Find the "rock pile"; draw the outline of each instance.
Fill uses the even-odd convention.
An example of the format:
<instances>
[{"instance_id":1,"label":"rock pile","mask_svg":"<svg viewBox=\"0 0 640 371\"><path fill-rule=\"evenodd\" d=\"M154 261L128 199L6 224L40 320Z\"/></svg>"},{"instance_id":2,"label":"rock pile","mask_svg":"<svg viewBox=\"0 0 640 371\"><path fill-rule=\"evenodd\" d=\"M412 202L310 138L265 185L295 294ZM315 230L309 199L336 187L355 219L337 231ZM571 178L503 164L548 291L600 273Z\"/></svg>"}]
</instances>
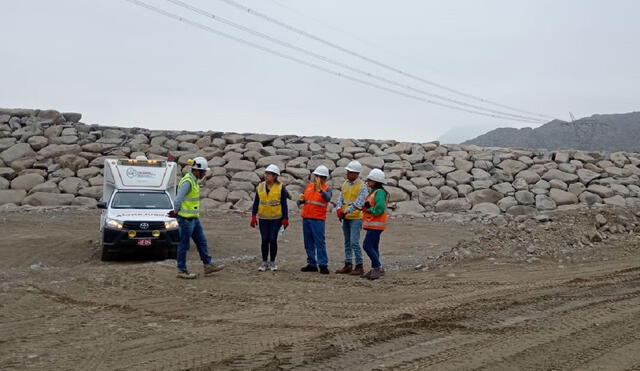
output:
<instances>
[{"instance_id":1,"label":"rock pile","mask_svg":"<svg viewBox=\"0 0 640 371\"><path fill-rule=\"evenodd\" d=\"M61 113L54 110L0 109L0 204L43 206L52 205L73 205L94 206L102 195L102 169L105 158L133 158L142 154L151 159L166 159L169 154L175 157L183 172L187 171L187 160L196 156L206 157L212 170L203 183L203 209L249 211L255 188L266 166L274 162L284 171L281 179L294 199L301 193L311 171L321 163L331 170L330 185L338 190L346 175L344 166L354 158L363 163L365 176L371 168L382 168L389 179L390 206L396 214L420 215L430 212L457 213L471 211L486 214L531 215L537 212L587 205L606 204L622 206L640 206L640 154L621 152L610 153L575 151L546 152L520 149L484 148L472 145L443 145L437 142L411 143L393 141L228 133L212 131L200 132L168 131L88 125L80 122L82 116L77 113ZM296 209L295 202L290 202L291 209ZM334 192L334 202L340 193Z\"/></svg>"}]
</instances>

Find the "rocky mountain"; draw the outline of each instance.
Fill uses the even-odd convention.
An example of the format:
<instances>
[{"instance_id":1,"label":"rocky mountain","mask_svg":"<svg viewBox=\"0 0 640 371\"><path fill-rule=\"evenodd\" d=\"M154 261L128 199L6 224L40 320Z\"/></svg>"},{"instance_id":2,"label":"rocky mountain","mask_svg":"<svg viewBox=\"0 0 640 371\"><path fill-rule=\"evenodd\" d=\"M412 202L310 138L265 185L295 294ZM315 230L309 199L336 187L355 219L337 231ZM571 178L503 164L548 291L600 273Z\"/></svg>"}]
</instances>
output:
<instances>
[{"instance_id":1,"label":"rocky mountain","mask_svg":"<svg viewBox=\"0 0 640 371\"><path fill-rule=\"evenodd\" d=\"M570 122L555 120L536 128L498 128L463 143L489 147L511 147L545 149L553 150L570 149L601 151L617 151L640 152L640 112L630 112L632 113L595 115Z\"/></svg>"}]
</instances>

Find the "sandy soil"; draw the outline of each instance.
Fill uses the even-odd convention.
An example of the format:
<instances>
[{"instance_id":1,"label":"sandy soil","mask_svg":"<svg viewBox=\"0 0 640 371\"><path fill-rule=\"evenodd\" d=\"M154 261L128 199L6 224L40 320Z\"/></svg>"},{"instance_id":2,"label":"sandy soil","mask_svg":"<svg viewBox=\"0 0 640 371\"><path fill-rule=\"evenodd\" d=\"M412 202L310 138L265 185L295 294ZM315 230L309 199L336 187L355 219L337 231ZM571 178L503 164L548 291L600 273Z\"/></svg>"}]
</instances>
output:
<instances>
[{"instance_id":1,"label":"sandy soil","mask_svg":"<svg viewBox=\"0 0 640 371\"><path fill-rule=\"evenodd\" d=\"M55 212L5 213L0 219L0 370L147 370L292 369L411 370L434 369L640 369L640 256L637 234L632 233L562 257L545 256L528 263L504 254L434 262L431 257L452 249L461 240L485 242L479 235L488 232L513 238L513 226L487 228L436 224L423 219L395 219L391 229L383 234L382 252L389 274L378 282L332 274L328 276L298 272L304 261L300 221L295 219L280 244L280 272L258 273L259 233L249 228L247 217L224 213L203 219L214 257L227 265L227 269L213 276L190 281L176 279L174 261L147 262L142 255L123 262L104 263L99 260L98 213L72 210ZM328 224L328 241L332 270L341 266L342 252L339 225L333 218ZM202 270L193 249L189 257L192 271ZM544 232L536 238L545 245Z\"/></svg>"}]
</instances>

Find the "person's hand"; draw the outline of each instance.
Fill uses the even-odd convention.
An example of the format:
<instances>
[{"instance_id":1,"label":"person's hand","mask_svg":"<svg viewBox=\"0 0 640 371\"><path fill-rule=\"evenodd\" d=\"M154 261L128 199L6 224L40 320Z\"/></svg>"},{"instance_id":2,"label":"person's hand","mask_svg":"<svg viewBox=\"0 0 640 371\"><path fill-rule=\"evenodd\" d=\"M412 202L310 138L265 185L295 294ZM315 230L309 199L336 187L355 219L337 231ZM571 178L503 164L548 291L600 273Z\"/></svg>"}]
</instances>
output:
<instances>
[{"instance_id":1,"label":"person's hand","mask_svg":"<svg viewBox=\"0 0 640 371\"><path fill-rule=\"evenodd\" d=\"M167 216L173 218L177 218L178 216L178 214L174 211L176 210L172 210L167 213Z\"/></svg>"},{"instance_id":2,"label":"person's hand","mask_svg":"<svg viewBox=\"0 0 640 371\"><path fill-rule=\"evenodd\" d=\"M363 206L363 209L367 209L371 208L371 205L369 201L366 201Z\"/></svg>"},{"instance_id":3,"label":"person's hand","mask_svg":"<svg viewBox=\"0 0 640 371\"><path fill-rule=\"evenodd\" d=\"M337 209L336 213L339 220L340 220L344 219L345 215L343 210L340 208L338 209Z\"/></svg>"},{"instance_id":4,"label":"person's hand","mask_svg":"<svg viewBox=\"0 0 640 371\"><path fill-rule=\"evenodd\" d=\"M289 224L289 220L287 218L283 218L281 222L281 225L286 229L288 228Z\"/></svg>"},{"instance_id":5,"label":"person's hand","mask_svg":"<svg viewBox=\"0 0 640 371\"><path fill-rule=\"evenodd\" d=\"M250 222L250 226L253 228L255 228L258 223L257 218L257 216L256 215L252 215Z\"/></svg>"}]
</instances>

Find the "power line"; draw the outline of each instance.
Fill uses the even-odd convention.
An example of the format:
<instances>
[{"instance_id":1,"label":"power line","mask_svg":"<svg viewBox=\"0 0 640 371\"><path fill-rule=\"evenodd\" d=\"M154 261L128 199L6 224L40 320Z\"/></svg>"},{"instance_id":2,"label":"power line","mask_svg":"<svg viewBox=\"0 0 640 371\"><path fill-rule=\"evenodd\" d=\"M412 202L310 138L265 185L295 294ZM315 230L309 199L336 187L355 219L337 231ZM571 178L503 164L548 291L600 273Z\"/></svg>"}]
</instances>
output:
<instances>
[{"instance_id":1,"label":"power line","mask_svg":"<svg viewBox=\"0 0 640 371\"><path fill-rule=\"evenodd\" d=\"M376 80L434 98L467 107L500 115L512 117L514 119L528 122L541 123L541 119L534 118L488 108L472 104L425 91L363 70L348 64L337 61L309 50L297 46L244 26L202 9L189 4L180 0L165 0L169 2L191 11L242 31L269 41L285 47L310 56L351 71L355 72L368 78L376 79Z\"/></svg>"},{"instance_id":2,"label":"power line","mask_svg":"<svg viewBox=\"0 0 640 371\"><path fill-rule=\"evenodd\" d=\"M353 51L305 31L241 4L233 0L218 0L242 10L248 13L296 33L338 50L404 76L458 95L484 103L526 114L548 119L554 117L546 115L532 112L500 103L460 91L432 81L423 78L387 64L373 59Z\"/></svg>"},{"instance_id":3,"label":"power line","mask_svg":"<svg viewBox=\"0 0 640 371\"><path fill-rule=\"evenodd\" d=\"M209 26L193 21L179 15L175 14L138 0L124 0L128 2L156 13L197 28L257 49L280 57L348 80L405 97L427 103L449 108L455 110L471 113L484 116L513 121L513 118L463 108L413 95L400 91L376 84L319 65L280 52L260 45L215 29Z\"/></svg>"}]
</instances>

